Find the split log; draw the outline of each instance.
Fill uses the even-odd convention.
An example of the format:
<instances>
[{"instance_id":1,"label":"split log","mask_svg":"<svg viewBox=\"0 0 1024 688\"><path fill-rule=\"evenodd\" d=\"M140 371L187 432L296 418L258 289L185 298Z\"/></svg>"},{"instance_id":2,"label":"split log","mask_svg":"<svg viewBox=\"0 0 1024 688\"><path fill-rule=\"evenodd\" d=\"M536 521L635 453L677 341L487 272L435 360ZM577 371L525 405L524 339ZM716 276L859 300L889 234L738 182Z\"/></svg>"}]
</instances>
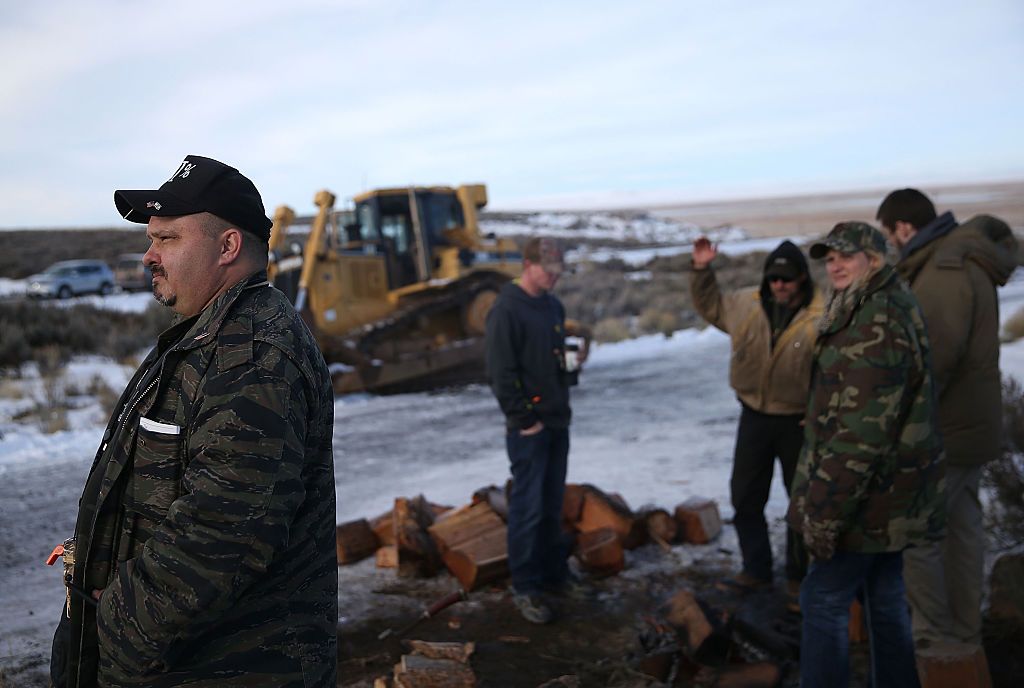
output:
<instances>
[{"instance_id":1,"label":"split log","mask_svg":"<svg viewBox=\"0 0 1024 688\"><path fill-rule=\"evenodd\" d=\"M464 643L460 642L432 642L420 640L409 640L403 642L412 650L412 654L433 659L445 659L467 664L475 649L475 642Z\"/></svg>"},{"instance_id":2,"label":"split log","mask_svg":"<svg viewBox=\"0 0 1024 688\"><path fill-rule=\"evenodd\" d=\"M379 568L398 568L398 550L396 545L386 545L377 549L376 554L376 566Z\"/></svg>"},{"instance_id":3,"label":"split log","mask_svg":"<svg viewBox=\"0 0 1024 688\"><path fill-rule=\"evenodd\" d=\"M665 547L675 541L679 530L677 522L668 511L658 508L647 508L641 510L637 516L637 520L642 521L648 535L649 539Z\"/></svg>"},{"instance_id":4,"label":"split log","mask_svg":"<svg viewBox=\"0 0 1024 688\"><path fill-rule=\"evenodd\" d=\"M927 648L915 651L921 688L992 688L992 683L984 650L981 646L956 643L936 643Z\"/></svg>"},{"instance_id":5,"label":"split log","mask_svg":"<svg viewBox=\"0 0 1024 688\"><path fill-rule=\"evenodd\" d=\"M446 551L442 558L446 567L459 581L464 590L471 591L506 576L508 572L507 532L504 526L500 529L494 529L477 538L463 542L456 547Z\"/></svg>"},{"instance_id":6,"label":"split log","mask_svg":"<svg viewBox=\"0 0 1024 688\"><path fill-rule=\"evenodd\" d=\"M562 509L562 519L563 529L572 532L577 530L577 523L580 519L583 507L583 502L586 491L583 485L575 484L567 484L565 487Z\"/></svg>"},{"instance_id":7,"label":"split log","mask_svg":"<svg viewBox=\"0 0 1024 688\"><path fill-rule=\"evenodd\" d=\"M780 684L782 677L782 672L779 666L771 662L758 662L755 663L728 667L719 672L714 684L714 688L774 688Z\"/></svg>"},{"instance_id":8,"label":"split log","mask_svg":"<svg viewBox=\"0 0 1024 688\"><path fill-rule=\"evenodd\" d=\"M445 565L467 592L507 575L507 528L504 522L491 508L488 502L482 501L455 510L436 522L428 530Z\"/></svg>"},{"instance_id":9,"label":"split log","mask_svg":"<svg viewBox=\"0 0 1024 688\"><path fill-rule=\"evenodd\" d=\"M612 575L621 571L625 565L624 553L622 543L618 533L609 527L581 533L577 541L575 553L582 567L589 572L597 576Z\"/></svg>"},{"instance_id":10,"label":"split log","mask_svg":"<svg viewBox=\"0 0 1024 688\"><path fill-rule=\"evenodd\" d=\"M477 490L472 497L472 503L475 504L482 502L486 502L491 508L501 519L507 523L508 519L508 496L505 489L492 485Z\"/></svg>"},{"instance_id":11,"label":"split log","mask_svg":"<svg viewBox=\"0 0 1024 688\"><path fill-rule=\"evenodd\" d=\"M393 521L395 542L398 552L398 576L403 577L428 577L436 574L440 566L440 557L427 530L434 520L434 514L426 500L421 495L413 499L396 498L393 513Z\"/></svg>"},{"instance_id":12,"label":"split log","mask_svg":"<svg viewBox=\"0 0 1024 688\"><path fill-rule=\"evenodd\" d=\"M376 535L381 545L394 545L395 541L393 515L393 511L390 510L372 519L368 522Z\"/></svg>"},{"instance_id":13,"label":"split log","mask_svg":"<svg viewBox=\"0 0 1024 688\"><path fill-rule=\"evenodd\" d=\"M678 629L680 636L680 643L686 655L695 662L702 665L719 664L725 660L731 645L731 639L725 626L717 615L709 607L688 591L679 591L670 599L667 617L667 621Z\"/></svg>"},{"instance_id":14,"label":"split log","mask_svg":"<svg viewBox=\"0 0 1024 688\"><path fill-rule=\"evenodd\" d=\"M486 501L480 501L451 511L440 517L429 527L428 531L438 550L442 554L466 541L474 539L494 529L500 529L504 532L506 528L504 521L498 516Z\"/></svg>"},{"instance_id":15,"label":"split log","mask_svg":"<svg viewBox=\"0 0 1024 688\"><path fill-rule=\"evenodd\" d=\"M355 563L371 555L379 546L379 541L366 519L359 519L336 526L336 543L337 557L339 565Z\"/></svg>"},{"instance_id":16,"label":"split log","mask_svg":"<svg viewBox=\"0 0 1024 688\"><path fill-rule=\"evenodd\" d=\"M713 500L699 497L693 497L678 505L675 510L675 518L679 527L681 539L685 542L696 544L706 544L717 537L723 528L717 505Z\"/></svg>"},{"instance_id":17,"label":"split log","mask_svg":"<svg viewBox=\"0 0 1024 688\"><path fill-rule=\"evenodd\" d=\"M476 678L471 668L467 665L456 661L445 659L433 659L416 655L403 655L399 664L395 665L394 677L396 688L472 688L476 686Z\"/></svg>"},{"instance_id":18,"label":"split log","mask_svg":"<svg viewBox=\"0 0 1024 688\"><path fill-rule=\"evenodd\" d=\"M584 533L600 530L604 528L609 528L616 532L625 546L630 548L640 545L643 533L638 533L636 520L629 508L592 485L583 485L584 495L580 516L576 524L576 528L579 532Z\"/></svg>"}]
</instances>

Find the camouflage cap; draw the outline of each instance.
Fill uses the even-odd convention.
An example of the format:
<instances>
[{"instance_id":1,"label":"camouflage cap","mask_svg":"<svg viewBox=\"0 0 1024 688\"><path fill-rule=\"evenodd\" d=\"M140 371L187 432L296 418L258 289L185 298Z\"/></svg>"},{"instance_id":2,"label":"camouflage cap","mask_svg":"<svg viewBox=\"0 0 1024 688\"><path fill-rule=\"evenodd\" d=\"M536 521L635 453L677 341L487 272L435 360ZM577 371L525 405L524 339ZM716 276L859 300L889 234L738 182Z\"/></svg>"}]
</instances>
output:
<instances>
[{"instance_id":1,"label":"camouflage cap","mask_svg":"<svg viewBox=\"0 0 1024 688\"><path fill-rule=\"evenodd\" d=\"M885 256L887 248L886 239L879 230L866 223L850 221L837 224L826 237L810 246L809 255L815 259L824 258L831 249L847 254L870 250Z\"/></svg>"},{"instance_id":2,"label":"camouflage cap","mask_svg":"<svg viewBox=\"0 0 1024 688\"><path fill-rule=\"evenodd\" d=\"M555 275L561 274L564 270L564 259L562 250L554 240L549 238L533 237L528 240L523 249L523 255L524 259L541 266L546 272Z\"/></svg>"}]
</instances>

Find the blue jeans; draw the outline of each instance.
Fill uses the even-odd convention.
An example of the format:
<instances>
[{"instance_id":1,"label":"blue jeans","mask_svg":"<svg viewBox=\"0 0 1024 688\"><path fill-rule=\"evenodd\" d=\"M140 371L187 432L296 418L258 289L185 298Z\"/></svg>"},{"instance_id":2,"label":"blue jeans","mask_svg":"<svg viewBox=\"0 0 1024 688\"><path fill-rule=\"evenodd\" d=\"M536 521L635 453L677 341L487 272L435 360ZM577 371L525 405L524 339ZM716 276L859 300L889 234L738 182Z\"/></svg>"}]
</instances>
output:
<instances>
[{"instance_id":1,"label":"blue jeans","mask_svg":"<svg viewBox=\"0 0 1024 688\"><path fill-rule=\"evenodd\" d=\"M535 593L544 588L560 586L567 577L567 547L561 531L561 516L565 485L569 439L569 430L546 428L532 436L521 436L518 431L510 431L505 438L510 461L513 481L509 498L508 535L509 568L514 589L519 593Z\"/></svg>"},{"instance_id":2,"label":"blue jeans","mask_svg":"<svg viewBox=\"0 0 1024 688\"><path fill-rule=\"evenodd\" d=\"M862 595L870 647L869 685L873 688L913 688L919 685L907 602L902 574L902 552L871 554L837 552L831 560L813 561L801 586L800 601L803 618L800 667L802 688L843 688L849 684L849 607L858 594Z\"/></svg>"}]
</instances>

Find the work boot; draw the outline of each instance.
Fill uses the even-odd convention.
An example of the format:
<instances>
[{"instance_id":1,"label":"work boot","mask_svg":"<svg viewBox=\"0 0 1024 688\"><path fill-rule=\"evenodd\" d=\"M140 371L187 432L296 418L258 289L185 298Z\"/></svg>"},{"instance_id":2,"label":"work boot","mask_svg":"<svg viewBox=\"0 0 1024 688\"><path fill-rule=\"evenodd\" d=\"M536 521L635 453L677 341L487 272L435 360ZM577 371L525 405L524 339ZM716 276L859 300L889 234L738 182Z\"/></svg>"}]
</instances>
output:
<instances>
[{"instance_id":1,"label":"work boot","mask_svg":"<svg viewBox=\"0 0 1024 688\"><path fill-rule=\"evenodd\" d=\"M744 594L764 590L771 586L771 581L757 578L746 572L742 572L732 577L726 578L720 580L715 583L715 587L720 590L726 592L736 592Z\"/></svg>"},{"instance_id":2,"label":"work boot","mask_svg":"<svg viewBox=\"0 0 1024 688\"><path fill-rule=\"evenodd\" d=\"M519 593L513 592L513 602L521 614L527 621L537 624L546 624L552 621L553 617L553 611L542 600L539 595L528 593Z\"/></svg>"}]
</instances>

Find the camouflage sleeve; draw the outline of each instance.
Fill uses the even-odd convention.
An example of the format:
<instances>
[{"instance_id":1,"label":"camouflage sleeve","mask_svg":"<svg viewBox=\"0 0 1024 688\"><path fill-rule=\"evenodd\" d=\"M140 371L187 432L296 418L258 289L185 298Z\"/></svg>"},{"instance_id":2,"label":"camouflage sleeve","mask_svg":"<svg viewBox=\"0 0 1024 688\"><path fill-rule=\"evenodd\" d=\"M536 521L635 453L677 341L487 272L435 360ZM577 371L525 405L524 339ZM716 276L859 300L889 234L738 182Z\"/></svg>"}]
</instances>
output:
<instances>
[{"instance_id":1,"label":"camouflage sleeve","mask_svg":"<svg viewBox=\"0 0 1024 688\"><path fill-rule=\"evenodd\" d=\"M830 399L827 408L813 410L817 437L805 491L805 527L825 531L844 529L858 512L870 482L875 475L890 469L884 463L891 458L903 431L908 409L913 403L919 383L916 379L923 367L916 338L900 325L884 317L863 317L850 326L858 328L856 343L848 344L837 351L835 347L824 347L820 357L834 356L841 369L840 391Z\"/></svg>"},{"instance_id":2,"label":"camouflage sleeve","mask_svg":"<svg viewBox=\"0 0 1024 688\"><path fill-rule=\"evenodd\" d=\"M307 407L299 370L278 352L273 371L250 362L219 372L210 372L200 393L190 429L182 496L173 502L166 517L145 546L142 554L120 566L116 576L102 596L97 619L102 659L112 663L116 673L134 677L149 670L164 670L162 658L170 644L230 606L268 568L277 550L288 542L290 524L305 495L301 477Z\"/></svg>"},{"instance_id":3,"label":"camouflage sleeve","mask_svg":"<svg viewBox=\"0 0 1024 688\"><path fill-rule=\"evenodd\" d=\"M522 389L519 355L515 342L515 330L510 313L503 308L495 307L488 314L486 331L487 369L490 385L502 411L513 426L523 429L534 425L539 419Z\"/></svg>"}]
</instances>

